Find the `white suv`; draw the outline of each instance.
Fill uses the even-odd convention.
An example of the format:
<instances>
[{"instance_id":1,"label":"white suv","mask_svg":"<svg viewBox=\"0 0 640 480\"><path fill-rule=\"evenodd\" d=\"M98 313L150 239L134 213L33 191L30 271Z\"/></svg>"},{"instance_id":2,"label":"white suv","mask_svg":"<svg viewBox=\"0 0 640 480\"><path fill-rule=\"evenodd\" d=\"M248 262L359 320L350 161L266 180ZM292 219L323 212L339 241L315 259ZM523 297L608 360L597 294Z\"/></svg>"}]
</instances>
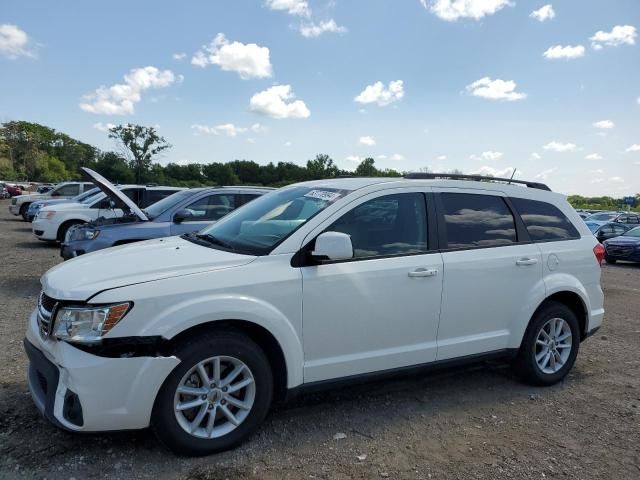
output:
<instances>
[{"instance_id":1,"label":"white suv","mask_svg":"<svg viewBox=\"0 0 640 480\"><path fill-rule=\"evenodd\" d=\"M604 314L599 272L604 250L562 195L549 192L540 184L511 185L496 180L470 181L434 179L432 174L409 178L348 178L299 183L262 196L199 233L142 242L92 253L56 266L42 277L42 294L29 322L25 343L30 362L28 381L35 404L57 426L74 431L104 431L152 427L162 441L178 453L199 455L226 449L238 444L259 426L273 402L309 388L401 371L418 366L430 367L497 357L511 359L524 381L546 386L562 380L574 364L581 341L599 329Z\"/></svg>"}]
</instances>

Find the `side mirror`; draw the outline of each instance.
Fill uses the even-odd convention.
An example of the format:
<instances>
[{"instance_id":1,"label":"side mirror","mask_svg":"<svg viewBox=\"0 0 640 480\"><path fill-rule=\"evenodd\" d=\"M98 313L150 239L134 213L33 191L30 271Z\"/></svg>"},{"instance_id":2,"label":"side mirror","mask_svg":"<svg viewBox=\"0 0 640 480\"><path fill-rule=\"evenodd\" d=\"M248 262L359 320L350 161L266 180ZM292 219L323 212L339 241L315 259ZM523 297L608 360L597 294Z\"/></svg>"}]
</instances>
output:
<instances>
[{"instance_id":1,"label":"side mirror","mask_svg":"<svg viewBox=\"0 0 640 480\"><path fill-rule=\"evenodd\" d=\"M182 209L175 213L173 219L174 223L181 223L190 218L193 216L192 212L186 209Z\"/></svg>"},{"instance_id":2,"label":"side mirror","mask_svg":"<svg viewBox=\"0 0 640 480\"><path fill-rule=\"evenodd\" d=\"M338 232L324 232L317 237L315 241L315 249L311 252L311 256L319 260L343 260L353 258L353 248L350 236L344 233Z\"/></svg>"}]
</instances>

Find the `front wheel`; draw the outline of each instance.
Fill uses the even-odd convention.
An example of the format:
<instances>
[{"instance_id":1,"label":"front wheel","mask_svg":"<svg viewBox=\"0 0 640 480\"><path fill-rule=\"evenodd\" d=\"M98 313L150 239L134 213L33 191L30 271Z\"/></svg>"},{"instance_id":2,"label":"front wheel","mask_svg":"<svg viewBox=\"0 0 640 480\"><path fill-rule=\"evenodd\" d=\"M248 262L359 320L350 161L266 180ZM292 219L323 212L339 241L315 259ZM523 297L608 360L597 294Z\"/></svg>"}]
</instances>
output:
<instances>
[{"instance_id":1,"label":"front wheel","mask_svg":"<svg viewBox=\"0 0 640 480\"><path fill-rule=\"evenodd\" d=\"M527 383L544 386L552 385L563 379L571 369L577 356L580 343L580 330L578 321L573 311L563 304L554 302L550 302L539 310L534 316L526 331L517 357L514 366L517 372Z\"/></svg>"},{"instance_id":2,"label":"front wheel","mask_svg":"<svg viewBox=\"0 0 640 480\"><path fill-rule=\"evenodd\" d=\"M220 331L185 341L178 349L176 353L181 362L165 381L158 394L152 415L152 426L156 434L163 443L178 454L198 456L229 449L241 443L257 429L264 419L271 405L273 393L273 379L268 359L260 347L248 337L235 331Z\"/></svg>"}]
</instances>

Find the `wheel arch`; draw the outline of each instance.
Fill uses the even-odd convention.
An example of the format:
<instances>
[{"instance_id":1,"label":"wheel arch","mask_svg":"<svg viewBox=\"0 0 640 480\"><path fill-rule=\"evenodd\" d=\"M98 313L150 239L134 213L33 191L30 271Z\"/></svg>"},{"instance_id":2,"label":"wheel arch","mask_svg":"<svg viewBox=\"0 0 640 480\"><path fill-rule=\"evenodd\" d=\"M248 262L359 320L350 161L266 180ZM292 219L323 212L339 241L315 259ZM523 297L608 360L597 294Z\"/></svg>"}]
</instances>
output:
<instances>
[{"instance_id":1,"label":"wheel arch","mask_svg":"<svg viewBox=\"0 0 640 480\"><path fill-rule=\"evenodd\" d=\"M588 323L588 312L587 307L581 295L574 291L568 290L562 290L553 293L545 298L539 305L534 312L531 318L532 320L537 313L549 303L554 302L562 304L568 307L575 315L580 326L580 341L584 340L586 337L586 331Z\"/></svg>"},{"instance_id":2,"label":"wheel arch","mask_svg":"<svg viewBox=\"0 0 640 480\"><path fill-rule=\"evenodd\" d=\"M87 220L76 218L68 219L61 223L57 230L56 234L56 238L59 242L64 240L62 233L66 233L66 231L70 226L78 224L82 224L87 223Z\"/></svg>"},{"instance_id":3,"label":"wheel arch","mask_svg":"<svg viewBox=\"0 0 640 480\"><path fill-rule=\"evenodd\" d=\"M230 319L226 320L219 320L207 322L195 325L181 332L167 341L168 348L175 348L188 338L217 331L232 331L244 334L262 348L269 361L271 368L274 381L274 401L278 402L283 401L286 397L288 378L288 371L286 359L282 347L274 335L264 327L253 322L235 319Z\"/></svg>"}]
</instances>

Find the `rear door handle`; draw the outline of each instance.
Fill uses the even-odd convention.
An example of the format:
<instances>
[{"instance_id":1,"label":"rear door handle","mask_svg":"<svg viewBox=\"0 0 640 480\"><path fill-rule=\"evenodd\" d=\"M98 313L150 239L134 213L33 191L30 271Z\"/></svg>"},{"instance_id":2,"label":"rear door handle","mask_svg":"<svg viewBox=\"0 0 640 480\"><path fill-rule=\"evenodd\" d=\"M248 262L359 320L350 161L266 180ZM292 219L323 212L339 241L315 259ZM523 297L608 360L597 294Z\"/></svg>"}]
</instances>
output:
<instances>
[{"instance_id":1,"label":"rear door handle","mask_svg":"<svg viewBox=\"0 0 640 480\"><path fill-rule=\"evenodd\" d=\"M521 258L516 261L516 265L521 266L529 266L534 265L538 263L538 260L534 258L530 258L526 257L525 258Z\"/></svg>"},{"instance_id":2,"label":"rear door handle","mask_svg":"<svg viewBox=\"0 0 640 480\"><path fill-rule=\"evenodd\" d=\"M439 270L435 269L434 269L419 268L415 270L408 273L408 276L412 278L416 278L431 277L437 276Z\"/></svg>"}]
</instances>

